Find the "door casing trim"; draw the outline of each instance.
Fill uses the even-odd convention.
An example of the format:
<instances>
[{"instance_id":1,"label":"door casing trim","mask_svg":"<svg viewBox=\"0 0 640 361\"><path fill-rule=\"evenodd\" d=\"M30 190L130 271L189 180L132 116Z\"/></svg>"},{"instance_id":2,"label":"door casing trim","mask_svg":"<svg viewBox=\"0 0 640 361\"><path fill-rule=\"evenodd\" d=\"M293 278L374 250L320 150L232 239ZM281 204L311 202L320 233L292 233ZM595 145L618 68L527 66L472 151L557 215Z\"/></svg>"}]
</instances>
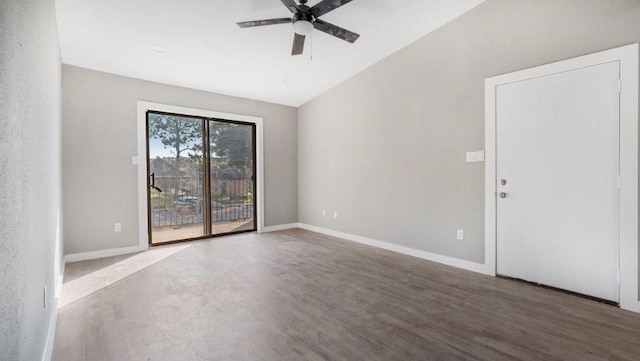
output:
<instances>
[{"instance_id":1,"label":"door casing trim","mask_svg":"<svg viewBox=\"0 0 640 361\"><path fill-rule=\"evenodd\" d=\"M616 61L620 63L620 75L622 91L620 97L620 174L621 178L620 205L620 308L640 312L640 297L638 283L638 152L638 78L639 68L638 58L639 47L637 43L621 47L562 61L485 79L485 260L484 265L487 274L496 275L497 210L496 183L496 94L497 86L586 67Z\"/></svg>"},{"instance_id":2,"label":"door casing trim","mask_svg":"<svg viewBox=\"0 0 640 361\"><path fill-rule=\"evenodd\" d=\"M190 115L205 118L215 118L250 123L255 124L256 129L256 133L257 191L258 195L256 200L257 206L257 218L256 223L258 232L262 233L264 229L264 163L263 140L263 118L254 116L236 114L200 109L143 101L137 101L137 137L138 142L137 146L138 150L137 154L138 162L138 203L139 247L147 249L149 241L148 230L147 177L147 160L146 117L147 111L155 111L178 114Z\"/></svg>"}]
</instances>

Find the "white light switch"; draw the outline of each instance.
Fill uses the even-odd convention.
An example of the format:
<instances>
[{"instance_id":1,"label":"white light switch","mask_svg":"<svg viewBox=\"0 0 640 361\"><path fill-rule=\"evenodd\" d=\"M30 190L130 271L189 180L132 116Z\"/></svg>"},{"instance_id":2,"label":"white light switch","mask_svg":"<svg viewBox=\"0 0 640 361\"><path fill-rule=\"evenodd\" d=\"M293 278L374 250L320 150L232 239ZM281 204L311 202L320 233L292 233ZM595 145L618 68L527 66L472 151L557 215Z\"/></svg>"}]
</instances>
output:
<instances>
[{"instance_id":1,"label":"white light switch","mask_svg":"<svg viewBox=\"0 0 640 361\"><path fill-rule=\"evenodd\" d=\"M457 239L459 240L463 240L464 238L464 230L458 229L457 232Z\"/></svg>"},{"instance_id":2,"label":"white light switch","mask_svg":"<svg viewBox=\"0 0 640 361\"><path fill-rule=\"evenodd\" d=\"M115 223L114 226L114 232L121 232L122 230L122 224L120 223Z\"/></svg>"},{"instance_id":3,"label":"white light switch","mask_svg":"<svg viewBox=\"0 0 640 361\"><path fill-rule=\"evenodd\" d=\"M466 162L473 162L475 157L475 152L466 152Z\"/></svg>"},{"instance_id":4,"label":"white light switch","mask_svg":"<svg viewBox=\"0 0 640 361\"><path fill-rule=\"evenodd\" d=\"M138 165L138 158L137 156L133 156L131 157L132 165Z\"/></svg>"},{"instance_id":5,"label":"white light switch","mask_svg":"<svg viewBox=\"0 0 640 361\"><path fill-rule=\"evenodd\" d=\"M337 219L338 217L338 212L336 211L335 210L333 215L334 219Z\"/></svg>"},{"instance_id":6,"label":"white light switch","mask_svg":"<svg viewBox=\"0 0 640 361\"><path fill-rule=\"evenodd\" d=\"M474 152L466 152L466 162L481 162L485 160L485 155L484 151L476 151Z\"/></svg>"}]
</instances>

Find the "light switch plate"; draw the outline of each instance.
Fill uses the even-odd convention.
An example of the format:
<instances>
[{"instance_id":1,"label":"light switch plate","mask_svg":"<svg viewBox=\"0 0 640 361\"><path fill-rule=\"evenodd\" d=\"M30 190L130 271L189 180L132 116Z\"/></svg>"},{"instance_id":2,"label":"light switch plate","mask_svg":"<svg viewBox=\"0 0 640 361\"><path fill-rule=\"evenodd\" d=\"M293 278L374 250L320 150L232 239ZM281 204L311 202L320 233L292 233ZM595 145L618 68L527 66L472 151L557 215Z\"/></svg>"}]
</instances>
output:
<instances>
[{"instance_id":1,"label":"light switch plate","mask_svg":"<svg viewBox=\"0 0 640 361\"><path fill-rule=\"evenodd\" d=\"M473 152L466 152L466 162L473 162L474 160L475 153Z\"/></svg>"},{"instance_id":2,"label":"light switch plate","mask_svg":"<svg viewBox=\"0 0 640 361\"><path fill-rule=\"evenodd\" d=\"M484 151L480 150L482 151L466 152L466 162L481 162L485 160L485 155Z\"/></svg>"},{"instance_id":3,"label":"light switch plate","mask_svg":"<svg viewBox=\"0 0 640 361\"><path fill-rule=\"evenodd\" d=\"M463 240L464 238L464 230L458 229L457 232L457 239L459 240Z\"/></svg>"},{"instance_id":4,"label":"light switch plate","mask_svg":"<svg viewBox=\"0 0 640 361\"><path fill-rule=\"evenodd\" d=\"M132 165L138 165L138 158L137 156L133 156L131 157Z\"/></svg>"}]
</instances>

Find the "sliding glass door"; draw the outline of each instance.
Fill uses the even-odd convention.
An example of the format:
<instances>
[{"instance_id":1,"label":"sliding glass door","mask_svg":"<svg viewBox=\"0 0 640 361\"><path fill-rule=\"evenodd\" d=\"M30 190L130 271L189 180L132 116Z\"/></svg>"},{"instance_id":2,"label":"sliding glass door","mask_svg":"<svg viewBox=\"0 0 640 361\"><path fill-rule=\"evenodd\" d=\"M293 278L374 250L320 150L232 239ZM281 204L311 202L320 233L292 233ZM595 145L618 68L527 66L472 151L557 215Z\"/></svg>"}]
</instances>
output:
<instances>
[{"instance_id":1,"label":"sliding glass door","mask_svg":"<svg viewBox=\"0 0 640 361\"><path fill-rule=\"evenodd\" d=\"M148 215L150 244L155 245L256 230L256 181L255 124L149 111L147 115L148 179Z\"/></svg>"},{"instance_id":2,"label":"sliding glass door","mask_svg":"<svg viewBox=\"0 0 640 361\"><path fill-rule=\"evenodd\" d=\"M251 230L256 230L255 213L255 166L255 128L252 124L234 123L213 120L209 120L210 163L211 226L213 233L224 233Z\"/></svg>"}]
</instances>

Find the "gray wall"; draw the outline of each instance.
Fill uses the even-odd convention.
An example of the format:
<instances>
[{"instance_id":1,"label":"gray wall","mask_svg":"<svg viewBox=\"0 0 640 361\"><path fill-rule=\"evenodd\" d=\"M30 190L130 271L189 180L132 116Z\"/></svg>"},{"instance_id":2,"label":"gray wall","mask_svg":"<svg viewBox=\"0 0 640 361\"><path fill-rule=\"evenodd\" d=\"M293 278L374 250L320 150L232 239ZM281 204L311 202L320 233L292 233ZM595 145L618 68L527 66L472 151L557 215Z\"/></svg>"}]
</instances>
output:
<instances>
[{"instance_id":1,"label":"gray wall","mask_svg":"<svg viewBox=\"0 0 640 361\"><path fill-rule=\"evenodd\" d=\"M137 101L141 100L166 104L264 117L265 197L265 225L270 226L297 222L297 129L295 108L204 92L140 80L64 65L62 73L63 153L64 163L63 170L65 225L65 253L69 254L138 245L138 210L137 168L131 164L131 156L137 155ZM122 233L114 233L113 227L114 222L122 222Z\"/></svg>"},{"instance_id":2,"label":"gray wall","mask_svg":"<svg viewBox=\"0 0 640 361\"><path fill-rule=\"evenodd\" d=\"M476 262L484 262L484 163L465 163L465 152L484 149L484 79L489 77L640 41L640 0L490 0L299 108L299 218L300 222L385 241L426 251ZM465 230L465 241L456 240L457 228ZM334 210L339 212L338 220L331 217ZM321 213L323 208L327 210L326 218Z\"/></svg>"},{"instance_id":3,"label":"gray wall","mask_svg":"<svg viewBox=\"0 0 640 361\"><path fill-rule=\"evenodd\" d=\"M55 309L55 282L59 274L61 197L60 124L60 60L53 0L13 1L0 0L0 296L0 360L40 360L43 354L49 323ZM49 305L44 309L43 298L44 285L48 288Z\"/></svg>"}]
</instances>

